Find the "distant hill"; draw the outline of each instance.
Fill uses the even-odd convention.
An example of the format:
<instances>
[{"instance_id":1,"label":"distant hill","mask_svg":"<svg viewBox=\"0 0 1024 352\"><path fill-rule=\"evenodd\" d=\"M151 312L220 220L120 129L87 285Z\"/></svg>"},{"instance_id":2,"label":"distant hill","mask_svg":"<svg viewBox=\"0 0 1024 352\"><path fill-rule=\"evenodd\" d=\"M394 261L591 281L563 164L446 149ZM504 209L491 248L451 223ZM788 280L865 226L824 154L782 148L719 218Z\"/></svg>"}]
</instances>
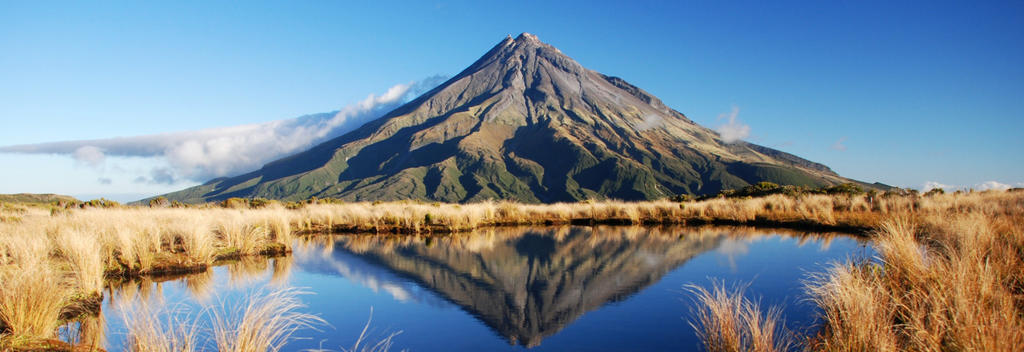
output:
<instances>
[{"instance_id":1,"label":"distant hill","mask_svg":"<svg viewBox=\"0 0 1024 352\"><path fill-rule=\"evenodd\" d=\"M21 193L17 194L0 194L0 202L15 203L42 204L47 204L55 202L79 202L76 198L70 196L53 194L42 194Z\"/></svg>"},{"instance_id":2,"label":"distant hill","mask_svg":"<svg viewBox=\"0 0 1024 352\"><path fill-rule=\"evenodd\" d=\"M842 177L823 165L774 149L741 141L725 141L717 132L697 124L643 90L621 79L586 69L554 47L525 32L516 38L507 37L458 75L438 87L362 127L297 154L267 164L260 169L240 176L215 179L205 184L165 195L168 199L196 203L236 197L299 200L314 197L359 201L408 199L451 202L468 202L489 199L507 199L525 202L550 202L613 198L627 200L657 199L680 194L705 195L767 181L783 185L826 186L849 182L872 186Z\"/></svg>"}]
</instances>

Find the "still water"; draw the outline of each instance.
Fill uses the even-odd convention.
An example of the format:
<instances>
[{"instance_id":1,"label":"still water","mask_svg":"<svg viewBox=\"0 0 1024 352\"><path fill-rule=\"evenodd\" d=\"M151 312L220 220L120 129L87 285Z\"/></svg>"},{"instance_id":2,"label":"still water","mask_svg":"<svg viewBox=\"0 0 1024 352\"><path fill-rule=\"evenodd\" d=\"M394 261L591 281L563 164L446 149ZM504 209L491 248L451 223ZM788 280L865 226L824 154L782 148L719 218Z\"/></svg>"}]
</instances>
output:
<instances>
[{"instance_id":1,"label":"still water","mask_svg":"<svg viewBox=\"0 0 1024 352\"><path fill-rule=\"evenodd\" d=\"M688 284L709 286L712 280L748 285L747 294L767 305L783 305L783 316L790 328L808 330L814 326L815 306L807 301L802 286L809 274L823 271L831 261L873 256L869 243L861 239L835 234L820 234L727 227L690 228L678 227L563 227L485 229L471 233L437 237L348 235L320 236L298 242L291 257L249 259L215 268L210 272L161 282L145 281L111 288L105 296L103 316L96 324L109 351L121 351L126 337L122 308L133 302L159 302L176 307L167 311L195 313L211 306L240 304L250 293L297 286L310 293L301 296L306 311L320 316L330 325L299 331L285 349L292 351L314 349L339 351L350 347L373 314L368 336L372 339L400 332L393 340L396 350L425 351L506 351L530 349L537 351L673 351L698 349L700 344L691 325L692 297L683 287Z\"/></svg>"}]
</instances>

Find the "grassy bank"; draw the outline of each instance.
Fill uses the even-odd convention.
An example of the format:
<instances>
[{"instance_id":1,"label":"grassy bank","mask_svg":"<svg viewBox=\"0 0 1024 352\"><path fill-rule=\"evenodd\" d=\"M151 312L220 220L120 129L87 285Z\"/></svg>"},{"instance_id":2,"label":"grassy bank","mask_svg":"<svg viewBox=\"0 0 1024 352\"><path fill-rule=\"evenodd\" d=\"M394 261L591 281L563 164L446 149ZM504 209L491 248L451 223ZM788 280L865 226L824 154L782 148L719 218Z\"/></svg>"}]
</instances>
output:
<instances>
[{"instance_id":1,"label":"grassy bank","mask_svg":"<svg viewBox=\"0 0 1024 352\"><path fill-rule=\"evenodd\" d=\"M104 203L84 203L69 207L0 204L0 320L5 342L52 338L61 318L84 313L111 282L145 276L202 272L218 260L287 253L296 236L328 232L411 233L441 233L463 231L490 226L548 224L702 224L763 225L814 229L868 231L898 217L920 225L927 219L947 219L952 213L1021 220L1024 192L979 192L975 193L918 195L776 194L754 198L721 198L681 202L669 201L629 202L607 201L537 205L506 202L488 202L469 204L440 204L407 202L363 203L312 202L297 204L249 201L188 207L128 207Z\"/></svg>"},{"instance_id":2,"label":"grassy bank","mask_svg":"<svg viewBox=\"0 0 1024 352\"><path fill-rule=\"evenodd\" d=\"M708 351L758 350L763 351L783 351L795 346L805 350L826 351L1018 351L1024 344L1024 196L1021 192L943 196L921 202L923 211L898 213L884 218L870 234L879 253L876 261L834 263L824 274L809 278L806 291L822 311L821 329L802 337L781 329L783 323L775 308L762 309L742 293L719 288L695 290L700 306L695 323Z\"/></svg>"}]
</instances>

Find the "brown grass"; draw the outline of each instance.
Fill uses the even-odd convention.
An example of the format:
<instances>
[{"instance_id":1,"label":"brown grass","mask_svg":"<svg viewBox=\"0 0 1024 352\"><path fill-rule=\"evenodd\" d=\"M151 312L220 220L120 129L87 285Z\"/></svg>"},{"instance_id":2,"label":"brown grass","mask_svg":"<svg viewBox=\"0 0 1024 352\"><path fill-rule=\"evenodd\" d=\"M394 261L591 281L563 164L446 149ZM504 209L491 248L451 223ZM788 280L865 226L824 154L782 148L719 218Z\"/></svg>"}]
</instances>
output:
<instances>
[{"instance_id":1,"label":"brown grass","mask_svg":"<svg viewBox=\"0 0 1024 352\"><path fill-rule=\"evenodd\" d=\"M194 321L194 317L181 311L175 312L169 310L166 306L161 306L140 302L131 309L123 309L122 313L128 332L126 337L128 350L135 352L191 352L199 350L197 343L200 337L199 324Z\"/></svg>"},{"instance_id":2,"label":"brown grass","mask_svg":"<svg viewBox=\"0 0 1024 352\"><path fill-rule=\"evenodd\" d=\"M849 261L832 265L825 273L812 277L807 289L823 311L821 332L806 338L803 349L819 351L1018 351L1024 344L1024 196L1019 192L986 192L966 195L944 195L872 205L872 209L882 209L885 217L871 234L878 252L877 261ZM753 335L764 328L736 323L743 315L741 295L717 289L710 291L696 291L704 306L701 317L704 344L711 350L730 350L739 336Z\"/></svg>"},{"instance_id":3,"label":"brown grass","mask_svg":"<svg viewBox=\"0 0 1024 352\"><path fill-rule=\"evenodd\" d=\"M822 334L814 342L815 349L832 351L875 350L913 350L1014 351L1024 345L1024 292L1021 278L1024 267L1024 229L1019 222L1023 217L973 213L948 216L928 215L915 222L900 218L884 223L876 234L881 265L848 263L835 266L827 275L812 283L811 290L820 306L824 309L826 324Z\"/></svg>"},{"instance_id":4,"label":"brown grass","mask_svg":"<svg viewBox=\"0 0 1024 352\"><path fill-rule=\"evenodd\" d=\"M836 266L811 289L831 319L817 346L829 349L844 350L839 341L867 341L850 346L882 346L889 339L896 349L937 345L952 348L996 350L1022 341L1019 333L1024 277L1021 263L1024 244L1024 192L976 192L927 196L805 195L794 197L779 195L748 199L719 198L696 202L649 201L645 202L600 201L575 203L535 204L488 202L469 204L436 204L409 202L309 204L292 210L276 204L257 209L120 207L59 210L5 205L0 210L0 263L6 284L0 286L0 294L10 305L3 320L14 332L36 335L54 327L51 318L30 318L38 322L15 328L21 315L56 314L51 306L69 303L72 292L95 292L110 284L103 277L137 278L141 275L202 271L217 260L289 251L296 236L326 232L351 232L420 234L469 230L489 226L580 223L585 224L720 224L856 230L875 229L883 264L879 266L850 263ZM62 288L45 292L52 296L19 297L35 291L15 289L22 269L37 270L38 285ZM207 286L199 280L192 286L201 291ZM287 273L286 267L275 265L275 273ZM860 322L878 320L876 329ZM857 325L867 330L860 332L845 327Z\"/></svg>"},{"instance_id":5,"label":"brown grass","mask_svg":"<svg viewBox=\"0 0 1024 352\"><path fill-rule=\"evenodd\" d=\"M786 331L780 320L781 310L776 307L771 307L764 313L758 302L744 298L743 287L737 287L731 290L726 288L724 284L715 283L710 290L694 285L688 286L689 291L695 295L695 301L698 306L696 313L696 321L690 323L696 330L706 349L712 352L728 352L741 351L764 352L789 351L793 345L792 334Z\"/></svg>"},{"instance_id":6,"label":"brown grass","mask_svg":"<svg viewBox=\"0 0 1024 352\"><path fill-rule=\"evenodd\" d=\"M242 352L277 351L281 349L295 331L305 328L312 328L326 322L316 316L299 312L304 306L297 296L303 292L292 289L281 289L264 295L260 294L250 296L244 308L238 306L231 312L215 312L213 318L213 331L218 351Z\"/></svg>"},{"instance_id":7,"label":"brown grass","mask_svg":"<svg viewBox=\"0 0 1024 352\"><path fill-rule=\"evenodd\" d=\"M6 325L9 334L16 338L53 338L59 323L59 315L66 305L69 291L67 286L61 283L58 276L53 270L49 264L38 260L21 261L18 267L7 266L0 268L0 320Z\"/></svg>"},{"instance_id":8,"label":"brown grass","mask_svg":"<svg viewBox=\"0 0 1024 352\"><path fill-rule=\"evenodd\" d=\"M299 329L313 328L325 323L317 316L299 312L304 306L298 298L303 292L293 289L281 289L270 292L254 292L242 302L220 302L219 307L207 308L195 315L184 307L167 306L158 301L136 300L131 298L121 303L125 306L122 312L129 330L126 342L129 350L139 352L160 352L203 351L214 345L216 351L235 352L279 351ZM209 322L210 329L199 329Z\"/></svg>"}]
</instances>

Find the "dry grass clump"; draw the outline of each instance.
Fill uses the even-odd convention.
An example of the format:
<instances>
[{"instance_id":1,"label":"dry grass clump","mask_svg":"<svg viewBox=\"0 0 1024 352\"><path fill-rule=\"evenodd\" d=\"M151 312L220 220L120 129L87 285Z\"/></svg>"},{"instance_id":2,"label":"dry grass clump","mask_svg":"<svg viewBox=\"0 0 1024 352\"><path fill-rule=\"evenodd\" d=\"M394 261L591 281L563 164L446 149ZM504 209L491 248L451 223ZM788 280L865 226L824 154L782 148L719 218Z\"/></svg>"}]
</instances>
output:
<instances>
[{"instance_id":1,"label":"dry grass clump","mask_svg":"<svg viewBox=\"0 0 1024 352\"><path fill-rule=\"evenodd\" d=\"M38 338L53 338L59 322L59 315L66 305L69 293L68 286L61 282L59 276L47 262L34 258L18 262L17 268L9 265L0 266L0 319L13 337Z\"/></svg>"},{"instance_id":2,"label":"dry grass clump","mask_svg":"<svg viewBox=\"0 0 1024 352\"><path fill-rule=\"evenodd\" d=\"M696 202L652 201L640 202L604 201L546 204L522 204L506 201L457 204L404 202L311 204L287 208L272 202L257 208L189 208L93 207L66 209L0 205L0 216L17 217L17 221L0 220L0 266L11 285L0 285L0 294L14 306L44 296L28 297L30 290L13 289L24 267L48 276L38 284L63 288L64 297L51 298L51 304L69 304L74 296L102 291L104 276L130 278L148 275L202 271L219 259L288 252L298 235L327 231L418 234L464 231L490 226L581 223L586 224L698 224L763 225L855 230L876 229L883 266L849 265L835 267L814 291L827 313L831 304L838 314L858 314L856 300L891 303L863 312L866 316L892 314L894 322L877 326L892 331L897 348L916 348L930 344L960 348L1002 348L998 343L1024 343L1018 334L1006 333L1020 326L1024 279L1020 253L1024 253L1024 192L971 192L927 195L773 195L757 198L717 198ZM887 335L840 330L861 323L836 314L835 326L820 341L823 346L838 346L827 336L860 336L877 339Z\"/></svg>"},{"instance_id":3,"label":"dry grass clump","mask_svg":"<svg viewBox=\"0 0 1024 352\"><path fill-rule=\"evenodd\" d=\"M262 224L255 224L246 222L239 214L233 214L217 222L218 229L217 230L218 239L226 248L237 250L239 254L256 254L261 245L266 238L268 231Z\"/></svg>"},{"instance_id":4,"label":"dry grass clump","mask_svg":"<svg viewBox=\"0 0 1024 352\"><path fill-rule=\"evenodd\" d=\"M808 290L822 311L823 326L818 334L807 339L804 349L819 351L1018 351L1024 344L1024 215L1024 197L1018 192L984 192L965 195L937 195L922 198L887 200L870 206L890 215L871 233L879 256L877 261L838 263L810 280ZM735 346L736 336L753 335L764 329L735 323L743 316L743 303L739 293L696 291L703 304L702 337L709 349L716 350L721 346Z\"/></svg>"},{"instance_id":5,"label":"dry grass clump","mask_svg":"<svg viewBox=\"0 0 1024 352\"><path fill-rule=\"evenodd\" d=\"M789 351L793 346L792 334L785 330L780 318L781 310L773 306L763 313L759 303L745 298L741 286L730 290L720 283L714 283L710 291L700 286L688 286L690 292L696 295L695 301L698 305L696 312L696 322L691 322L708 351L717 352L749 351L762 352Z\"/></svg>"},{"instance_id":6,"label":"dry grass clump","mask_svg":"<svg viewBox=\"0 0 1024 352\"><path fill-rule=\"evenodd\" d=\"M297 311L304 306L297 296L303 292L292 289L282 289L263 295L250 296L244 308L237 307L232 311L224 313L213 313L213 327L214 337L219 351L249 352L264 351L279 351L294 333L301 329L310 328L327 323L319 317Z\"/></svg>"},{"instance_id":7,"label":"dry grass clump","mask_svg":"<svg viewBox=\"0 0 1024 352\"><path fill-rule=\"evenodd\" d=\"M198 218L191 218L190 220L180 221L181 227L174 235L176 242L180 243L182 251L186 254L191 264L210 264L214 261L217 251L216 237L211 228L210 224Z\"/></svg>"},{"instance_id":8,"label":"dry grass clump","mask_svg":"<svg viewBox=\"0 0 1024 352\"><path fill-rule=\"evenodd\" d=\"M191 352L199 350L197 344L200 337L199 325L192 316L179 311L169 311L167 307L148 304L139 304L130 309L122 310L122 315L128 330L126 337L126 346L129 351L140 352Z\"/></svg>"},{"instance_id":9,"label":"dry grass clump","mask_svg":"<svg viewBox=\"0 0 1024 352\"><path fill-rule=\"evenodd\" d=\"M281 289L271 292L256 292L248 296L245 301L232 304L221 302L221 308L208 308L194 315L185 309L170 310L153 302L136 301L134 307L123 311L129 331L126 344L131 351L143 352L200 351L214 345L217 351L237 352L278 351L301 329L313 328L325 323L320 317L298 311L306 306L297 298L304 292L293 289Z\"/></svg>"},{"instance_id":10,"label":"dry grass clump","mask_svg":"<svg viewBox=\"0 0 1024 352\"><path fill-rule=\"evenodd\" d=\"M104 264L100 245L96 237L88 233L77 231L65 231L57 235L56 242L59 247L59 252L70 266L78 288L85 293L92 294L101 292L104 285Z\"/></svg>"},{"instance_id":11,"label":"dry grass clump","mask_svg":"<svg viewBox=\"0 0 1024 352\"><path fill-rule=\"evenodd\" d=\"M907 219L894 219L881 226L877 235L881 265L838 265L811 286L812 292L825 313L826 324L823 333L815 343L817 349L833 351L873 350L942 350L1015 351L1024 345L1024 289L1021 285L1021 270L1024 266L1024 228L1019 223L1020 218L989 217L983 214L964 214L947 218L934 215L921 220L920 228Z\"/></svg>"}]
</instances>

